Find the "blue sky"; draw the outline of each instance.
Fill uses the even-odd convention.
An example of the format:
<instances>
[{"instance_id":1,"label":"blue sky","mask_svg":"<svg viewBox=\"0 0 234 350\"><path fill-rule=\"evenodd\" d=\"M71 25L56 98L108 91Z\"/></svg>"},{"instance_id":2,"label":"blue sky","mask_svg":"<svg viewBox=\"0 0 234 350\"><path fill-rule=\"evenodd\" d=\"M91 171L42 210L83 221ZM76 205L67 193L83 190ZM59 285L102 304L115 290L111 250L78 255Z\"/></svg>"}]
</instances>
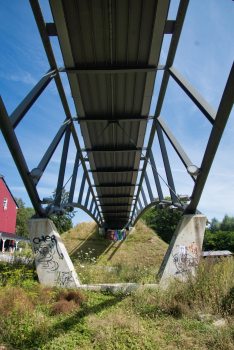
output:
<instances>
[{"instance_id":1,"label":"blue sky","mask_svg":"<svg viewBox=\"0 0 234 350\"><path fill-rule=\"evenodd\" d=\"M174 64L177 69L206 99L217 111L232 64L234 55L233 35L234 31L234 2L230 0L191 0L189 6ZM33 15L28 0L0 1L0 93L7 110L10 115L26 95L47 71L49 66ZM54 82L51 82L16 129L16 133L29 168L35 168L38 164L65 117L64 112ZM170 80L161 115L173 132L194 164L200 166L211 129L210 123L174 81ZM234 195L234 159L233 155L234 143L234 112L232 111L199 204L199 210L207 215L208 219L216 217L221 221L226 213L230 216L234 215L233 199ZM27 206L31 206L29 198L2 135L0 135L0 172L4 177L14 196L23 199ZM193 182L171 146L166 140L177 193L192 195ZM61 151L61 145L56 151L38 186L39 194L41 198L50 196L52 192L56 187ZM166 179L157 138L152 146L158 171ZM75 155L75 147L71 139L65 178L65 182L69 178L72 172ZM73 117L77 116L75 110L66 76L62 75L63 82ZM171 36L166 34L159 63L164 65L169 45ZM162 76L160 71L156 79L154 94L151 107L151 114L153 114ZM58 66L63 66L62 58L56 37L51 39ZM47 0L40 1L44 16L46 21L53 21ZM89 221L90 217L79 209L74 220L74 224L83 221ZM178 0L172 0L168 19L175 19L178 4ZM75 194L77 197L82 175L82 170L79 170ZM149 175L155 197L156 192L151 169ZM169 194L167 188L162 184L165 197ZM83 145L78 125L77 130L81 146ZM146 139L147 141L151 124L149 123Z\"/></svg>"}]
</instances>

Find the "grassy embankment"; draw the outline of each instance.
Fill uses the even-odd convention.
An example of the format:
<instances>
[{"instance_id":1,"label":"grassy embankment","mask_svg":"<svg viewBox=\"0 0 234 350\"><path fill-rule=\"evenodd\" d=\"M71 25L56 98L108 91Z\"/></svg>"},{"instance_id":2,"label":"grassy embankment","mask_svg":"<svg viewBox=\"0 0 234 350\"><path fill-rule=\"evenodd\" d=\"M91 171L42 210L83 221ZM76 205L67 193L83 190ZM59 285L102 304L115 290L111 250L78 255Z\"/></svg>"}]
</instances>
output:
<instances>
[{"instance_id":1,"label":"grassy embankment","mask_svg":"<svg viewBox=\"0 0 234 350\"><path fill-rule=\"evenodd\" d=\"M97 225L93 222L81 223L66 233L62 234L62 239L81 279L82 283L107 283L128 282L151 283L155 283L155 278L163 258L167 249L168 245L157 236L152 229L148 228L144 223L140 222L136 225L136 229L133 233L129 235L126 241L118 242L110 242L99 234ZM114 269L108 269L108 267L114 267Z\"/></svg>"},{"instance_id":2,"label":"grassy embankment","mask_svg":"<svg viewBox=\"0 0 234 350\"><path fill-rule=\"evenodd\" d=\"M217 264L211 258L201 262L195 278L190 277L186 283L175 282L166 290L160 289L149 289L125 295L86 291L75 293L52 288L42 288L34 279L35 272L33 268L0 263L0 349L93 349L98 350L135 349L234 349L233 337L234 333L234 261L229 259ZM134 259L130 257L131 247L126 242L121 245L117 251L112 247L112 252L96 252L96 258L102 266L109 265L118 265L124 258L130 266L131 262L144 264L144 254L145 246L150 247L150 236L144 243L133 234L128 238L138 242L139 246L138 255L134 250L131 254L136 254ZM154 268L154 261L158 248L152 255L145 253L149 260L147 264L148 268ZM77 245L71 244L77 254L80 246L88 243L84 236L82 243L77 241ZM223 326L218 327L216 322L221 319ZM83 253L89 249L82 249Z\"/></svg>"}]
</instances>

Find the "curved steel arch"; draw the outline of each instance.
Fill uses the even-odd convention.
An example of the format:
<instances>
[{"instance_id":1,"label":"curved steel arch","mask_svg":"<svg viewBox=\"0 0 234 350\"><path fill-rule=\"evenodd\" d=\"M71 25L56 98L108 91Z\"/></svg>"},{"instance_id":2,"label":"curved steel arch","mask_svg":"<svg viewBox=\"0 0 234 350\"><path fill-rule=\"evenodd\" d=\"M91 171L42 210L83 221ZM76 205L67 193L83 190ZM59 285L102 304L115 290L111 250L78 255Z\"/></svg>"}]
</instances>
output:
<instances>
[{"instance_id":1,"label":"curved steel arch","mask_svg":"<svg viewBox=\"0 0 234 350\"><path fill-rule=\"evenodd\" d=\"M137 222L147 210L151 209L150 208L155 206L159 204L160 203L164 203L168 206L173 205L178 208L178 210L183 212L183 214L187 206L186 204L184 208L181 204L177 203L173 203L172 201L164 200L157 200L148 204L138 215L134 220L134 223L133 221L132 226L135 226Z\"/></svg>"}]
</instances>

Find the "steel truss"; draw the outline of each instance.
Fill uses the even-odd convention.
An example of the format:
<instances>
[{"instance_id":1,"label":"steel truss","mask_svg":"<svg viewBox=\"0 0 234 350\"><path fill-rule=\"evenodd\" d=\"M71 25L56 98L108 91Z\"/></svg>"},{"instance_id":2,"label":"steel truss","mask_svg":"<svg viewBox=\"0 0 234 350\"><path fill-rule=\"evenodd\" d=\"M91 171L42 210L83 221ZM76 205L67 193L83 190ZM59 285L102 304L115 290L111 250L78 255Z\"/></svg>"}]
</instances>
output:
<instances>
[{"instance_id":1,"label":"steel truss","mask_svg":"<svg viewBox=\"0 0 234 350\"><path fill-rule=\"evenodd\" d=\"M234 67L233 65L217 112L209 104L173 66L175 56L189 1L181 0L176 21L166 21L164 33L171 33L172 37L167 60L165 66L119 66L94 67L71 69L57 66L50 40L50 36L56 36L57 32L54 23L45 23L38 0L30 0L31 5L50 66L49 70L9 117L1 98L0 102L0 125L2 132L36 212L39 217L48 217L48 211L42 207L42 203L37 192L37 185L61 140L64 135L64 140L57 185L54 206L60 207L70 138L72 135L77 151L71 180L68 205L80 208L90 215L97 224L103 227L108 227L108 219L114 224L121 219L127 222L125 226L134 226L144 212L151 207L162 203L167 206L173 206L186 213L192 214L196 213L200 198L234 101ZM152 72L156 74L158 70L163 70L164 72L154 116L122 117L103 118L85 117L73 118L71 114L61 79L60 74L65 73L69 75L98 74L102 75L111 74L116 75L126 73ZM170 76L190 98L213 126L200 168L200 174L192 177L194 185L190 203L187 207L177 198L172 172L164 138L167 137L186 169L193 163L183 149L160 115ZM33 172L28 169L14 130L43 91L54 78L66 117L58 131L37 167L39 173L39 177L33 177ZM146 148L139 148L134 144L127 148L99 148L81 149L74 123L107 122L118 126L120 122L124 126L124 122L131 121L146 121L153 120L148 144ZM144 152L140 159L144 161L142 169L117 168L88 170L85 163L90 159L83 157L83 152L99 153ZM113 183L92 185L90 174L107 173L136 173L142 171L138 185L129 183L123 184ZM155 133L157 134L171 197L171 201L165 201L152 149ZM136 195L117 194L113 195L96 195L93 188L112 188L137 187ZM83 174L78 199L74 201L74 193L80 164L83 170ZM157 191L157 195L153 194L146 169L149 162L151 166ZM116 200L116 204L106 204L102 201L107 198ZM119 203L117 199L132 199L131 203ZM86 198L83 198L86 183L88 187ZM146 200L145 187L147 189L150 202ZM118 208L111 211L111 207Z\"/></svg>"}]
</instances>

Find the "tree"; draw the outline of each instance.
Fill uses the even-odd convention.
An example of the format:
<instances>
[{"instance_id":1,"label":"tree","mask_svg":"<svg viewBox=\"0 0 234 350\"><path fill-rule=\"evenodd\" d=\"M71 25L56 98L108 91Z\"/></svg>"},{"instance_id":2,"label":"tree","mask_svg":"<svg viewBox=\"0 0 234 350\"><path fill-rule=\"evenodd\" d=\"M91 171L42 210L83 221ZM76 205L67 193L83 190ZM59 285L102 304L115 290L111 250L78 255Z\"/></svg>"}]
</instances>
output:
<instances>
[{"instance_id":1,"label":"tree","mask_svg":"<svg viewBox=\"0 0 234 350\"><path fill-rule=\"evenodd\" d=\"M51 215L50 214L50 218L53 222L57 229L59 233L60 234L67 231L71 228L73 227L72 222L72 220L75 215L75 211L71 212L65 211L66 212L62 215L55 213ZM67 203L68 201L69 196L69 192L64 189L62 191L61 199L61 203ZM52 195L53 199L57 198L56 197L56 190L55 190Z\"/></svg>"},{"instance_id":2,"label":"tree","mask_svg":"<svg viewBox=\"0 0 234 350\"><path fill-rule=\"evenodd\" d=\"M213 233L208 230L207 229L204 238L203 246L203 250L207 251L218 250L228 250L232 252L234 252L234 232L226 231L222 231L220 230Z\"/></svg>"},{"instance_id":3,"label":"tree","mask_svg":"<svg viewBox=\"0 0 234 350\"><path fill-rule=\"evenodd\" d=\"M17 211L16 224L16 229L15 231L17 235L27 238L29 238L29 236L27 226L27 220L31 218L35 213L34 209L30 207L26 207L25 209L25 204L21 198L17 199L16 197L15 200L17 203L19 207Z\"/></svg>"},{"instance_id":4,"label":"tree","mask_svg":"<svg viewBox=\"0 0 234 350\"><path fill-rule=\"evenodd\" d=\"M182 215L182 212L178 211L171 213L168 212L167 208L163 209L159 209L157 205L154 207L150 208L142 217L145 221L147 225L153 229L158 235L160 237L167 243L170 243L172 237L180 219ZM171 200L170 198L166 197L165 199L167 200Z\"/></svg>"},{"instance_id":5,"label":"tree","mask_svg":"<svg viewBox=\"0 0 234 350\"><path fill-rule=\"evenodd\" d=\"M210 223L210 224L209 228L211 232L214 232L219 230L220 228L220 223L217 218L213 218Z\"/></svg>"}]
</instances>

